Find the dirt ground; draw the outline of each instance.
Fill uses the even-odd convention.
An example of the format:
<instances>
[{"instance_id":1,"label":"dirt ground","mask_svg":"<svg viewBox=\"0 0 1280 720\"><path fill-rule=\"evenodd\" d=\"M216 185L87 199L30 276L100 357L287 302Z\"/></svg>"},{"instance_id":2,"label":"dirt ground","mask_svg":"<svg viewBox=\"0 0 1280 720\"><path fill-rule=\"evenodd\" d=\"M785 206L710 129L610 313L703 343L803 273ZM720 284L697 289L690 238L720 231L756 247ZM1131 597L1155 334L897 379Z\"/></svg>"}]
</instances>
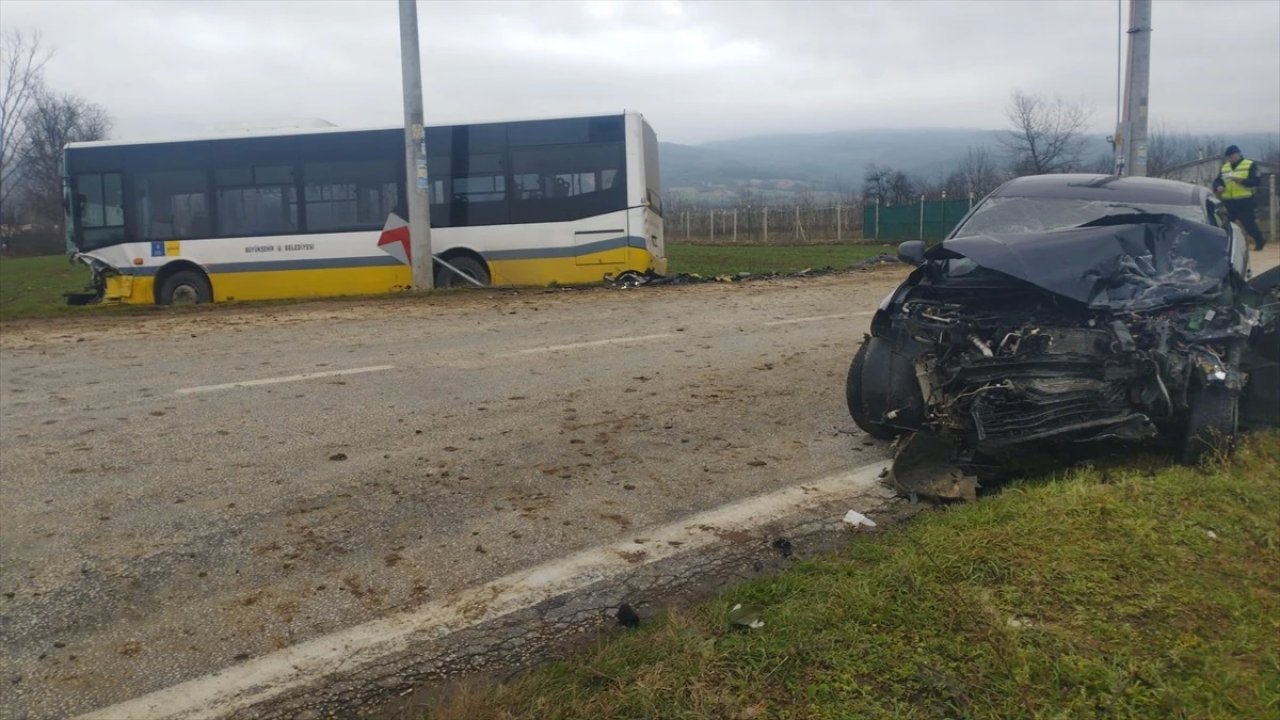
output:
<instances>
[{"instance_id":1,"label":"dirt ground","mask_svg":"<svg viewBox=\"0 0 1280 720\"><path fill-rule=\"evenodd\" d=\"M5 618L5 714L59 717L101 707L469 588L496 577L602 543L643 537L644 529L885 457L885 445L852 431L843 398L844 373L875 306L906 272L902 268L806 279L616 290L462 292L435 296L147 312L5 325L0 346L0 406L6 430L0 438L0 610Z\"/></svg>"}]
</instances>

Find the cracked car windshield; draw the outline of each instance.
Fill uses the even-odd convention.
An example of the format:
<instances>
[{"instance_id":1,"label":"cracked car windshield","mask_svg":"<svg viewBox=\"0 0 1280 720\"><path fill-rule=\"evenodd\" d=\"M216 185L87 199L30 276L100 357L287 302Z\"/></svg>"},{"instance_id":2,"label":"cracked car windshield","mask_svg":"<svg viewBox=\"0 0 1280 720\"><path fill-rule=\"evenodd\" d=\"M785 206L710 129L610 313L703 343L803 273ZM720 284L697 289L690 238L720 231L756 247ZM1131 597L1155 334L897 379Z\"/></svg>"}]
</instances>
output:
<instances>
[{"instance_id":1,"label":"cracked car windshield","mask_svg":"<svg viewBox=\"0 0 1280 720\"><path fill-rule=\"evenodd\" d=\"M1189 221L1206 223L1205 209L1195 205L1174 205L1149 203L1141 205L1107 201L1032 197L992 197L981 205L963 226L956 231L955 238L991 234L1025 234L1073 228L1109 215L1142 213L1157 214L1172 214Z\"/></svg>"}]
</instances>

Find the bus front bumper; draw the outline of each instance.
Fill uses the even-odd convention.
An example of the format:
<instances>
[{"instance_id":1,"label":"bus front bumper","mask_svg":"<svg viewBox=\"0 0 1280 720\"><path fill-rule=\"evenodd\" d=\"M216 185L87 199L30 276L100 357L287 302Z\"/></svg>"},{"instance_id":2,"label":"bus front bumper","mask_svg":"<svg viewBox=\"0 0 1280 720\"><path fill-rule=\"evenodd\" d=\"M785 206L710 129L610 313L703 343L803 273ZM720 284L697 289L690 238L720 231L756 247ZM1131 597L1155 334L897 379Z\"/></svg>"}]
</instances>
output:
<instances>
[{"instance_id":1,"label":"bus front bumper","mask_svg":"<svg viewBox=\"0 0 1280 720\"><path fill-rule=\"evenodd\" d=\"M153 278L123 274L99 258L83 253L76 253L71 257L72 262L78 261L87 265L92 273L90 286L83 291L62 293L68 305L85 305L97 303L148 303L152 301Z\"/></svg>"}]
</instances>

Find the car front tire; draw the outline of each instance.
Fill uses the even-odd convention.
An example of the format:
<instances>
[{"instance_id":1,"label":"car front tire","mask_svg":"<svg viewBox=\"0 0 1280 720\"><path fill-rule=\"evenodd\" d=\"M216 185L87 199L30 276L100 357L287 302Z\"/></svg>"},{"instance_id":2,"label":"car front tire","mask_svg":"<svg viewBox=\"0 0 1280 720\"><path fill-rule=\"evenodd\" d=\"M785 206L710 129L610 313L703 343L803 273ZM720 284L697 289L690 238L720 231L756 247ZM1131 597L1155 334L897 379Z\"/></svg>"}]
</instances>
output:
<instances>
[{"instance_id":1,"label":"car front tire","mask_svg":"<svg viewBox=\"0 0 1280 720\"><path fill-rule=\"evenodd\" d=\"M1196 464L1211 452L1221 449L1229 449L1235 437L1238 426L1239 394L1223 385L1195 385L1189 396L1189 409L1182 453L1183 463Z\"/></svg>"},{"instance_id":2,"label":"car front tire","mask_svg":"<svg viewBox=\"0 0 1280 720\"><path fill-rule=\"evenodd\" d=\"M896 430L881 423L872 421L869 416L862 390L865 377L867 355L872 344L877 339L868 337L862 344L854 356L847 376L846 387L846 398L849 412L856 425L870 436L885 440L893 439L898 433ZM883 382L888 380L871 378L871 382Z\"/></svg>"}]
</instances>

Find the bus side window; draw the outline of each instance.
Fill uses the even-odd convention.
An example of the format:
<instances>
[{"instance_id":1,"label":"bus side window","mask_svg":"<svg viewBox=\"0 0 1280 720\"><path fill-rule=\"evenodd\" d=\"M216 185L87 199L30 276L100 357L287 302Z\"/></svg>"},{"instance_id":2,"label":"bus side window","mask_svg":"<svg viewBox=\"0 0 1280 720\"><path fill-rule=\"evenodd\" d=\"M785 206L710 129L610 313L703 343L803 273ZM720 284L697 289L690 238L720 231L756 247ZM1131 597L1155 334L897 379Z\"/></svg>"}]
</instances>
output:
<instances>
[{"instance_id":1,"label":"bus side window","mask_svg":"<svg viewBox=\"0 0 1280 720\"><path fill-rule=\"evenodd\" d=\"M208 237L211 233L211 221L208 209L208 179L204 170L174 170L141 173L136 176L133 186L136 203L133 222L136 228L134 240L186 239Z\"/></svg>"},{"instance_id":2,"label":"bus side window","mask_svg":"<svg viewBox=\"0 0 1280 720\"><path fill-rule=\"evenodd\" d=\"M217 231L220 236L255 236L296 233L298 229L298 210L293 167L288 165L254 166L219 167L215 172L217 200Z\"/></svg>"},{"instance_id":3,"label":"bus side window","mask_svg":"<svg viewBox=\"0 0 1280 720\"><path fill-rule=\"evenodd\" d=\"M381 228L389 214L396 210L398 194L395 162L389 160L375 159L306 163L303 170L306 226L309 232Z\"/></svg>"},{"instance_id":4,"label":"bus side window","mask_svg":"<svg viewBox=\"0 0 1280 720\"><path fill-rule=\"evenodd\" d=\"M517 192L513 205L513 222L555 222L572 220L622 209L625 205L625 159L623 142L549 145L513 148L511 152L512 174Z\"/></svg>"}]
</instances>

